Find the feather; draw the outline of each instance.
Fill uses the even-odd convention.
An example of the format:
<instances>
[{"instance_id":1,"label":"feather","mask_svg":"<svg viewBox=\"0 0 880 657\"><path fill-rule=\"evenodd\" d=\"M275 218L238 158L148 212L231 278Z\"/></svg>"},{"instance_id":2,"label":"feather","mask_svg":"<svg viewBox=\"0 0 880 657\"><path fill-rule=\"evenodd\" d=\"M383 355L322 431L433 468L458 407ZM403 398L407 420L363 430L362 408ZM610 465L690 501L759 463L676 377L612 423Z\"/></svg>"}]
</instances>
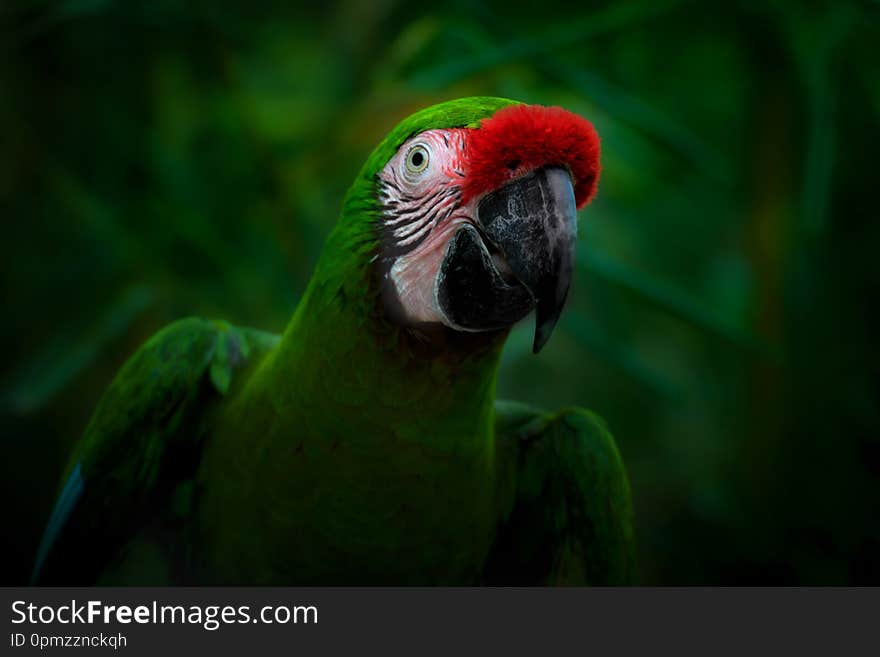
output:
<instances>
[{"instance_id":1,"label":"feather","mask_svg":"<svg viewBox=\"0 0 880 657\"><path fill-rule=\"evenodd\" d=\"M38 580L46 559L53 545L64 527L74 508L81 497L84 489L84 481L80 463L76 463L64 485L45 528L38 550L31 577L31 585Z\"/></svg>"}]
</instances>

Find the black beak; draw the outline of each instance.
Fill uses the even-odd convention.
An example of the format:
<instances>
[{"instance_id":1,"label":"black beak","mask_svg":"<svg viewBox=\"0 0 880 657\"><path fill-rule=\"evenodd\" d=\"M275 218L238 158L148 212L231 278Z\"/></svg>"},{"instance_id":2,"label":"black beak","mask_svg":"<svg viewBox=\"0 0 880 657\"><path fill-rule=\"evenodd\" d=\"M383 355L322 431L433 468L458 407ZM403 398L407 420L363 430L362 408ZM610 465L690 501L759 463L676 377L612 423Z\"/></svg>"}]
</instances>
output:
<instances>
[{"instance_id":1,"label":"black beak","mask_svg":"<svg viewBox=\"0 0 880 657\"><path fill-rule=\"evenodd\" d=\"M530 293L536 309L536 325L533 346L534 353L538 353L548 340L562 311L571 282L577 227L576 205L571 177L566 169L559 167L546 167L534 171L486 195L478 204L477 217L483 235L501 254L515 277Z\"/></svg>"},{"instance_id":2,"label":"black beak","mask_svg":"<svg viewBox=\"0 0 880 657\"><path fill-rule=\"evenodd\" d=\"M482 331L507 328L536 308L536 326L532 351L538 353L548 340L563 308L571 281L576 233L576 205L571 177L565 168L549 167L536 170L489 193L480 200L477 209L477 227L466 223L450 240L438 278L438 301L448 320L461 330Z\"/></svg>"}]
</instances>

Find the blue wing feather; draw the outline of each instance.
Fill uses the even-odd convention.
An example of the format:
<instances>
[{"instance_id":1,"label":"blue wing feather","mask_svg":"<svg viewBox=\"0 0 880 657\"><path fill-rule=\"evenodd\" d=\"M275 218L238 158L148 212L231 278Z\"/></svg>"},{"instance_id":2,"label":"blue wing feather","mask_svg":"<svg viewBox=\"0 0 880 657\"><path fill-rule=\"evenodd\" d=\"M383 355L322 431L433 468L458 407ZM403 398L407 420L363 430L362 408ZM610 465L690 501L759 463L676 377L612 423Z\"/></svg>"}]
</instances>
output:
<instances>
[{"instance_id":1,"label":"blue wing feather","mask_svg":"<svg viewBox=\"0 0 880 657\"><path fill-rule=\"evenodd\" d=\"M37 581L44 565L46 558L82 494L84 489L84 480L82 475L81 464L77 463L74 467L63 488L54 507L40 542L30 581L32 585Z\"/></svg>"}]
</instances>

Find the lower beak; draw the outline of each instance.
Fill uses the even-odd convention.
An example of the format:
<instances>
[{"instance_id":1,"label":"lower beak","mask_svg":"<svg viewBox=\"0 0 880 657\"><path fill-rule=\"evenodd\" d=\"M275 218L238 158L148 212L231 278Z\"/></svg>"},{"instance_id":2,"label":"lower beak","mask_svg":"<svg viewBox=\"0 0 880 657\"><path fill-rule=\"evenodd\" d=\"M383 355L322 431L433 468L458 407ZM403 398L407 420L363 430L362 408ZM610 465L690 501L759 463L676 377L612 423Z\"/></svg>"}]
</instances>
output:
<instances>
[{"instance_id":1,"label":"lower beak","mask_svg":"<svg viewBox=\"0 0 880 657\"><path fill-rule=\"evenodd\" d=\"M477 217L483 236L500 251L514 276L531 293L536 309L536 325L533 346L534 353L538 353L548 340L558 320L565 303L572 276L577 226L576 206L571 176L566 169L559 167L546 167L534 171L484 196L478 204Z\"/></svg>"}]
</instances>

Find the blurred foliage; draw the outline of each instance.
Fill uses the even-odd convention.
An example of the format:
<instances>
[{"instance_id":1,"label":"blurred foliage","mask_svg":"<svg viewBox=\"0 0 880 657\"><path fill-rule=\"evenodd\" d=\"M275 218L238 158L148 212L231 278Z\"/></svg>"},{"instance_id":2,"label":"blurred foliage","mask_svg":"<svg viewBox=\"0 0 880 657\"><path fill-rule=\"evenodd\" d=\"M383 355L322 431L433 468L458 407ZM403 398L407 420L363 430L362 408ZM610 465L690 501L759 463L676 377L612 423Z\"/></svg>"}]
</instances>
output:
<instances>
[{"instance_id":1,"label":"blurred foliage","mask_svg":"<svg viewBox=\"0 0 880 657\"><path fill-rule=\"evenodd\" d=\"M598 199L582 213L577 276L561 326L540 358L530 355L531 326L516 328L504 353L499 392L551 408L578 403L604 415L618 438L634 488L643 580L648 583L880 583L880 404L874 306L880 281L875 252L880 236L876 205L876 151L880 143L880 4L854 1L614 2L543 2L538 9L465 0L431 5L396 1L322 3L81 0L0 2L0 212L3 222L3 367L0 384L6 558L1 566L3 583L23 583L66 456L115 370L145 337L176 317L199 314L280 331L302 292L345 190L371 148L398 119L423 106L458 96L489 94L566 107L593 120L603 138L603 176Z\"/></svg>"}]
</instances>

